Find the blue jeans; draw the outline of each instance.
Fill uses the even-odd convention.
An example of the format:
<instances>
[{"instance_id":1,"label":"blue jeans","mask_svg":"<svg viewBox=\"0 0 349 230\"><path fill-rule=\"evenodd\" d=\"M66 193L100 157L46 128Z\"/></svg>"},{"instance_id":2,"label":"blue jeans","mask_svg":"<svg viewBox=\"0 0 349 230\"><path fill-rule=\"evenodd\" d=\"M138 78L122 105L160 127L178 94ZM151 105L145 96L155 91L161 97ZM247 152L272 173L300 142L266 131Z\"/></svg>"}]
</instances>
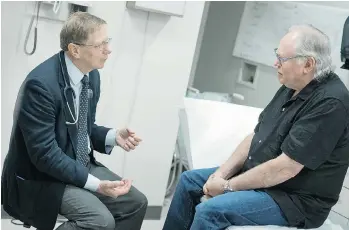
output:
<instances>
[{"instance_id":1,"label":"blue jeans","mask_svg":"<svg viewBox=\"0 0 349 230\"><path fill-rule=\"evenodd\" d=\"M284 217L279 207L271 197L266 192L251 190L225 193L221 195L212 198L200 204L200 199L204 194L202 189L211 174L215 172L217 168L211 168L209 169L203 169L187 171L182 174L171 203L163 229L164 230L216 230L225 229L230 226L259 225L271 225L288 226L288 223Z\"/></svg>"}]
</instances>

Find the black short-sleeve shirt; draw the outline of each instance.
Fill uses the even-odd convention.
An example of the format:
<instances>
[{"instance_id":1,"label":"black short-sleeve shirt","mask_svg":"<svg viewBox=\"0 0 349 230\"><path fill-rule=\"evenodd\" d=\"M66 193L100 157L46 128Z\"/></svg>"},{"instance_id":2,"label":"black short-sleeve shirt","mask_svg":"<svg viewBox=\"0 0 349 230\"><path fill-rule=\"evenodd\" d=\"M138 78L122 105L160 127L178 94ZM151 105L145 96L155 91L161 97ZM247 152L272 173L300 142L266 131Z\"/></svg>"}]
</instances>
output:
<instances>
[{"instance_id":1,"label":"black short-sleeve shirt","mask_svg":"<svg viewBox=\"0 0 349 230\"><path fill-rule=\"evenodd\" d=\"M275 158L284 153L304 166L299 174L283 183L264 190L277 202L291 226L302 228L315 228L321 226L326 219L333 205L337 202L349 164L349 92L337 75L331 72L324 78L312 81L294 97L294 91L284 86L280 88L272 100L262 112L255 130L248 157L242 169L243 172L267 161Z\"/></svg>"}]
</instances>

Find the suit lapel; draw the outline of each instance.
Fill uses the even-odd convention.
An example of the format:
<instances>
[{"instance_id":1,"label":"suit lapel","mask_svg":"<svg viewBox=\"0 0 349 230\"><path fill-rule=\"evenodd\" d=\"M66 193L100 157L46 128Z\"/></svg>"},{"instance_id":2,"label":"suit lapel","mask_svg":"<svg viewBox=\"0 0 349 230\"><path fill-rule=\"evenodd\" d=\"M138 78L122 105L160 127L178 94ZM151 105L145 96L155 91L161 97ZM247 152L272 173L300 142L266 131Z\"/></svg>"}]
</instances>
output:
<instances>
[{"instance_id":1,"label":"suit lapel","mask_svg":"<svg viewBox=\"0 0 349 230\"><path fill-rule=\"evenodd\" d=\"M73 95L71 90L68 90L67 94L66 92L67 100L65 103L64 108L65 120L71 123L73 123L76 119L75 106L73 98ZM77 140L77 128L78 124L77 123L75 124L66 124L71 142L72 142L73 148L76 154ZM71 112L73 113L74 119L72 117L70 113L69 109L70 107ZM69 103L69 107L68 106Z\"/></svg>"},{"instance_id":2,"label":"suit lapel","mask_svg":"<svg viewBox=\"0 0 349 230\"><path fill-rule=\"evenodd\" d=\"M66 86L64 80L64 75L62 74L66 74L65 75L69 85L70 84L69 80L69 76L66 67L66 65L64 57L64 53L63 51L59 54L61 58L61 68L59 81L60 83L61 93L63 101L63 105L65 118L65 122L75 123L74 122L74 120L76 120L75 105L73 95L73 89L69 88L65 91ZM77 123L75 124L66 124L70 140L72 144L74 152L76 153L77 141ZM73 118L71 114L71 112L73 114ZM61 72L64 71L64 73Z\"/></svg>"}]
</instances>

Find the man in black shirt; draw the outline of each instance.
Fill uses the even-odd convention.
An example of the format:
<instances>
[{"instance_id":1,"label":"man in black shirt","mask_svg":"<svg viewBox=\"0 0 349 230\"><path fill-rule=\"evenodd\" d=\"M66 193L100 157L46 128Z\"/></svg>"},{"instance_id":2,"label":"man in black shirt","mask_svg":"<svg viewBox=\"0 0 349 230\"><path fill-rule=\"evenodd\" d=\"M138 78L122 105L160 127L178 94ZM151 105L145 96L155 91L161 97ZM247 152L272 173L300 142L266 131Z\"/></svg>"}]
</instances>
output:
<instances>
[{"instance_id":1,"label":"man in black shirt","mask_svg":"<svg viewBox=\"0 0 349 230\"><path fill-rule=\"evenodd\" d=\"M229 159L219 168L193 170L183 173L173 198L163 230L206 229L223 229L232 225L276 225L303 228L315 228L323 225L332 207L337 203L349 163L349 95L348 90L336 74L331 71L330 43L327 36L312 26L305 25L291 27L288 33L281 39L279 47L275 49L278 78L282 86L261 114L254 132L243 140ZM200 203L203 194L209 200Z\"/></svg>"}]
</instances>

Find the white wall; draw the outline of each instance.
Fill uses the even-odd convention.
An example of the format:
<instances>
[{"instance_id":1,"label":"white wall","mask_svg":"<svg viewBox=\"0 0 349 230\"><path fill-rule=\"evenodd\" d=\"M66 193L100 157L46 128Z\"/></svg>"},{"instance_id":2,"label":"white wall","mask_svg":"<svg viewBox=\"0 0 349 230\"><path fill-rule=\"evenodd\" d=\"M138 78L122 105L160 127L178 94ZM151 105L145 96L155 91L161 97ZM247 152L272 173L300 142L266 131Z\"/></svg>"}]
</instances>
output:
<instances>
[{"instance_id":1,"label":"white wall","mask_svg":"<svg viewBox=\"0 0 349 230\"><path fill-rule=\"evenodd\" d=\"M204 91L224 92L228 92L235 87L234 75L233 72L235 68L232 58L232 52L238 31L241 16L244 8L245 2L229 2L219 1L217 2L211 2L208 11L208 15L203 35L200 53L198 61L193 85L194 87Z\"/></svg>"},{"instance_id":2,"label":"white wall","mask_svg":"<svg viewBox=\"0 0 349 230\"><path fill-rule=\"evenodd\" d=\"M101 97L97 111L97 123L117 128L127 126L136 131L143 139L143 143L136 151L126 154L118 148L114 149L111 156L98 155L98 159L112 170L120 175L134 180L134 185L146 194L150 206L162 206L164 198L178 127L178 112L177 108L184 96L189 77L204 6L204 2L187 2L183 18L172 17L151 13L129 10L125 8L125 2L91 2L92 6L89 12L106 20L109 26L109 32L113 40L111 45L113 52L101 73ZM12 123L12 115L15 99L21 83L30 69L55 53L59 51L59 33L63 22L41 19L39 23L38 46L37 51L33 56L27 57L22 50L25 34L31 18L24 12L32 12L34 2L2 2L2 103L2 144L1 151L3 160L7 152Z\"/></svg>"},{"instance_id":3,"label":"white wall","mask_svg":"<svg viewBox=\"0 0 349 230\"><path fill-rule=\"evenodd\" d=\"M232 56L232 53L244 8L244 2L211 2L208 15L206 26L204 30L203 41L195 75L193 87L197 88L201 91L209 91L225 93L238 93L244 95L245 99L244 102L236 101L236 103L262 108L267 105L281 85L278 80L276 75L276 71L271 67L259 65L259 76L257 80L257 88L253 89L236 83L240 69L242 59ZM348 2L306 2L309 3L320 4L331 7L340 7L349 9ZM349 87L349 71L343 70L337 67L336 72L341 78L345 84Z\"/></svg>"}]
</instances>

